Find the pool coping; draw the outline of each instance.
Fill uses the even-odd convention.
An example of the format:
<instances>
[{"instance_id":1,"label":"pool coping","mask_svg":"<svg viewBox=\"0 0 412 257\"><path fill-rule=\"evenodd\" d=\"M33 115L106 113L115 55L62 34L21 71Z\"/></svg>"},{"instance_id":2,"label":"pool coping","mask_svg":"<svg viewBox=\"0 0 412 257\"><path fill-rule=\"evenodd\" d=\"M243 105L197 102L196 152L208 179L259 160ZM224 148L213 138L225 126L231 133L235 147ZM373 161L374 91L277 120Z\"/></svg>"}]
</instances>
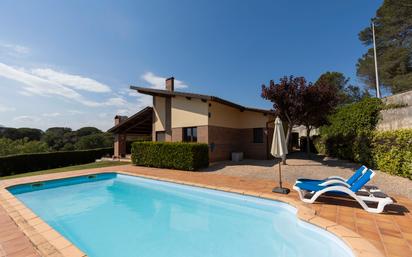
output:
<instances>
[{"instance_id":1,"label":"pool coping","mask_svg":"<svg viewBox=\"0 0 412 257\"><path fill-rule=\"evenodd\" d=\"M6 189L9 187L22 184L40 182L49 180L62 179L79 176L107 173L115 173L150 179L203 188L227 192L273 200L288 204L297 209L296 217L311 224L312 224L333 234L345 242L357 257L379 257L384 256L376 247L357 233L336 223L321 217L317 216L314 210L304 205L301 201L282 195L271 193L264 193L252 190L244 190L236 188L215 186L199 183L185 181L181 180L143 174L138 174L125 171L106 170L98 171L79 170L75 171L10 179L0 181L0 203L12 219L27 237L33 245L36 250L44 257L86 257L87 255L62 235L55 230L39 217Z\"/></svg>"}]
</instances>

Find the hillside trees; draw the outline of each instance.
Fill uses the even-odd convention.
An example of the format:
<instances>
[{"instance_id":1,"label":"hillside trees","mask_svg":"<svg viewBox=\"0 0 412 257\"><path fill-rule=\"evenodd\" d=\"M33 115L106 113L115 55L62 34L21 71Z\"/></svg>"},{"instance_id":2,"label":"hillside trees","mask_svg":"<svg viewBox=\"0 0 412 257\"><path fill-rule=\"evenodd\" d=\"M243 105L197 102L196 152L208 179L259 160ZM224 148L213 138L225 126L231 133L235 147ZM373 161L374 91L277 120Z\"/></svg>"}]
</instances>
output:
<instances>
[{"instance_id":1,"label":"hillside trees","mask_svg":"<svg viewBox=\"0 0 412 257\"><path fill-rule=\"evenodd\" d=\"M377 11L374 19L376 40L377 53L379 77L380 83L387 88L393 93L396 93L412 89L412 2L409 0L385 0L382 5ZM366 83L371 89L375 89L375 79L372 31L369 26L359 33L359 38L365 45L370 47L364 55L358 60L357 67L357 76Z\"/></svg>"}]
</instances>

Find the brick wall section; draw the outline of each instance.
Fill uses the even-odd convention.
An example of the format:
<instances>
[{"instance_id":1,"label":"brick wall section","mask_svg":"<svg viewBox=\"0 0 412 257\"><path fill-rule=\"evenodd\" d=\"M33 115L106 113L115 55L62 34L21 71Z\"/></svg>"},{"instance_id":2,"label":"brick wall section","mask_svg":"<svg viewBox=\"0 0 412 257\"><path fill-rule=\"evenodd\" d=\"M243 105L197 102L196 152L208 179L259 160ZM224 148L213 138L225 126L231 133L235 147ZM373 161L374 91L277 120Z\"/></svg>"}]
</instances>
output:
<instances>
[{"instance_id":1,"label":"brick wall section","mask_svg":"<svg viewBox=\"0 0 412 257\"><path fill-rule=\"evenodd\" d=\"M253 143L253 129L240 129L211 126L197 126L197 134L198 138L197 142L209 144L209 150L210 162L213 162L231 159L231 153L235 151L239 151L244 153L244 158L253 159L268 159L268 148L270 145L267 139L267 135L268 131L265 127L264 130L263 143ZM181 142L183 139L183 128L172 128L172 142Z\"/></svg>"},{"instance_id":2,"label":"brick wall section","mask_svg":"<svg viewBox=\"0 0 412 257\"><path fill-rule=\"evenodd\" d=\"M268 150L267 131L264 127L264 132L263 143L253 143L253 129L240 129L228 128L213 126L208 126L209 139L210 157L210 161L213 162L224 160L230 160L232 152L244 152L244 158L253 159L267 159L268 155L267 156Z\"/></svg>"},{"instance_id":3,"label":"brick wall section","mask_svg":"<svg viewBox=\"0 0 412 257\"><path fill-rule=\"evenodd\" d=\"M165 128L166 136L165 141L167 142L171 142L172 140L172 133L171 116L171 97L166 97L165 108L166 108L165 113Z\"/></svg>"},{"instance_id":4,"label":"brick wall section","mask_svg":"<svg viewBox=\"0 0 412 257\"><path fill-rule=\"evenodd\" d=\"M126 134L115 134L114 139L114 156L117 157L124 157L126 154Z\"/></svg>"},{"instance_id":5,"label":"brick wall section","mask_svg":"<svg viewBox=\"0 0 412 257\"><path fill-rule=\"evenodd\" d=\"M228 128L213 126L208 126L209 141L210 155L210 161L213 162L224 160L227 160L231 158L231 152L236 151L240 151L240 145L239 143L240 133L238 129Z\"/></svg>"},{"instance_id":6,"label":"brick wall section","mask_svg":"<svg viewBox=\"0 0 412 257\"><path fill-rule=\"evenodd\" d=\"M197 142L200 143L208 143L208 126L198 126L197 129ZM172 142L179 142L183 141L183 128L173 128L172 131Z\"/></svg>"},{"instance_id":7,"label":"brick wall section","mask_svg":"<svg viewBox=\"0 0 412 257\"><path fill-rule=\"evenodd\" d=\"M172 131L172 142L179 142L183 141L183 129L181 128L173 128Z\"/></svg>"},{"instance_id":8,"label":"brick wall section","mask_svg":"<svg viewBox=\"0 0 412 257\"><path fill-rule=\"evenodd\" d=\"M209 131L208 126L198 126L197 129L197 141L200 143L209 143Z\"/></svg>"},{"instance_id":9,"label":"brick wall section","mask_svg":"<svg viewBox=\"0 0 412 257\"><path fill-rule=\"evenodd\" d=\"M251 159L266 159L267 157L267 130L268 129L264 128L263 142L261 143L253 143L253 129L240 129L240 137L239 139L242 152L244 152L244 158Z\"/></svg>"}]
</instances>

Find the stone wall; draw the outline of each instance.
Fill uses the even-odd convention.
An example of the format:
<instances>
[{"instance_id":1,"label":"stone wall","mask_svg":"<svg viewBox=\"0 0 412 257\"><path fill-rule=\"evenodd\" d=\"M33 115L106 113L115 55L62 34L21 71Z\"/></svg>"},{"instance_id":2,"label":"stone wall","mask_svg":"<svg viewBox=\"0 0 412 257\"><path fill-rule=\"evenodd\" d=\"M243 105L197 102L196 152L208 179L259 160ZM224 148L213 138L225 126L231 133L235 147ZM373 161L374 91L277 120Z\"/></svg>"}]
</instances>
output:
<instances>
[{"instance_id":1,"label":"stone wall","mask_svg":"<svg viewBox=\"0 0 412 257\"><path fill-rule=\"evenodd\" d=\"M395 130L405 128L412 128L412 91L402 93L386 97L382 99L386 104L398 104L407 105L407 106L399 108L390 109L381 111L381 119L377 125L377 129L382 131L389 130Z\"/></svg>"}]
</instances>

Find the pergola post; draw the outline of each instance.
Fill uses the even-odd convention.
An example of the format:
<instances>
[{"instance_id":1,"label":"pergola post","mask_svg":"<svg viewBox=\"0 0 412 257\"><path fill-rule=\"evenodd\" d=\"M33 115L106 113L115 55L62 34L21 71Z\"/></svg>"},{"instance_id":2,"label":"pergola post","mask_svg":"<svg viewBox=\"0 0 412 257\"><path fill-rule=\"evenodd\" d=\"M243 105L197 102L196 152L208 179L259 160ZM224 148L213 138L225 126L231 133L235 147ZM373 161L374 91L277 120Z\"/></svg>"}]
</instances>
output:
<instances>
[{"instance_id":1,"label":"pergola post","mask_svg":"<svg viewBox=\"0 0 412 257\"><path fill-rule=\"evenodd\" d=\"M114 157L120 158L121 157L125 157L126 155L126 134L115 134L114 137Z\"/></svg>"}]
</instances>

